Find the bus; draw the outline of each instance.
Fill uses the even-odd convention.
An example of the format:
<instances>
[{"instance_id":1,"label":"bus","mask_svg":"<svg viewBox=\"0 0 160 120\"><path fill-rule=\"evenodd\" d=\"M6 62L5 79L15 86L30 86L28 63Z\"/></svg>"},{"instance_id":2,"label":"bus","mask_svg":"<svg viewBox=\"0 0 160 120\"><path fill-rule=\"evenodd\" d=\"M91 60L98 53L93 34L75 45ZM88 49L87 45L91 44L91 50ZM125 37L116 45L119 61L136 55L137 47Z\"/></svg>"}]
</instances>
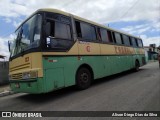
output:
<instances>
[{"instance_id":1,"label":"bus","mask_svg":"<svg viewBox=\"0 0 160 120\"><path fill-rule=\"evenodd\" d=\"M145 55L143 47L142 39L138 37L111 28L71 14L69 13L54 9L40 9L35 12L22 23L20 25L15 31L15 37L12 44L10 42L9 45L10 56L9 63L9 78L11 89L16 92L32 93L34 94L45 93L70 86L75 85L79 89L86 89L90 86L92 81L96 79L115 74L132 69L138 71L141 66L145 64Z\"/></svg>"}]
</instances>

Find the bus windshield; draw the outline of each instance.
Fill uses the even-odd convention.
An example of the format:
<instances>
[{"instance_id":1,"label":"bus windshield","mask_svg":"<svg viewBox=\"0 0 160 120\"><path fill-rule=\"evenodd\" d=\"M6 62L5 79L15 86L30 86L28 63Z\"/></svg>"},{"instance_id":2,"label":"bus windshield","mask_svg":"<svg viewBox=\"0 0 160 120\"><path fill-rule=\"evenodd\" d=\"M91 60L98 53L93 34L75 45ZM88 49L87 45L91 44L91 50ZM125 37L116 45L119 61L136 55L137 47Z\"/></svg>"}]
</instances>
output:
<instances>
[{"instance_id":1,"label":"bus windshield","mask_svg":"<svg viewBox=\"0 0 160 120\"><path fill-rule=\"evenodd\" d=\"M11 45L11 57L12 57L27 50L34 48L39 47L40 41L41 30L42 16L40 14L36 14L24 23L15 31L15 35L14 35L15 37L12 44Z\"/></svg>"}]
</instances>

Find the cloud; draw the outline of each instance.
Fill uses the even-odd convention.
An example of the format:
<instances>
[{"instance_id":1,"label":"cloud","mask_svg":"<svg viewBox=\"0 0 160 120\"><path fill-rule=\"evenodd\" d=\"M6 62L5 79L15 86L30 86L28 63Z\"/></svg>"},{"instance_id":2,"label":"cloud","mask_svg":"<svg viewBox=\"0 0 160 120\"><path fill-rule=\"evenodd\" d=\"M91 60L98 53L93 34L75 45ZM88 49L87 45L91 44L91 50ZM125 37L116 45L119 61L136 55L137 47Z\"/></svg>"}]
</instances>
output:
<instances>
[{"instance_id":1,"label":"cloud","mask_svg":"<svg viewBox=\"0 0 160 120\"><path fill-rule=\"evenodd\" d=\"M9 18L6 18L4 19L6 23L11 23L13 21Z\"/></svg>"},{"instance_id":2,"label":"cloud","mask_svg":"<svg viewBox=\"0 0 160 120\"><path fill-rule=\"evenodd\" d=\"M160 22L158 21L149 21L151 22L147 22L143 24L131 25L121 28L121 30L125 31L125 32L139 36L143 39L143 42L145 46L149 46L149 44L156 44L158 47L160 44Z\"/></svg>"},{"instance_id":3,"label":"cloud","mask_svg":"<svg viewBox=\"0 0 160 120\"><path fill-rule=\"evenodd\" d=\"M145 35L140 35L143 40L144 46L149 46L151 44L156 44L157 48L160 44L160 36L154 37L149 37Z\"/></svg>"},{"instance_id":4,"label":"cloud","mask_svg":"<svg viewBox=\"0 0 160 120\"><path fill-rule=\"evenodd\" d=\"M40 8L55 8L63 10L77 15L86 18L102 23L106 23L116 21L126 21L130 20L134 21L141 20L149 20L154 21L154 20L159 18L158 7L158 2L156 5L157 0L147 0L137 0L139 1L131 0L133 1L127 0L119 0L121 1L114 0L110 1L102 0L77 0L79 1L71 0L37 0L27 0L27 3L22 0L1 0L0 3L1 13L0 11L0 16L11 17L17 17L21 15L27 16L33 12L34 11Z\"/></svg>"},{"instance_id":5,"label":"cloud","mask_svg":"<svg viewBox=\"0 0 160 120\"><path fill-rule=\"evenodd\" d=\"M21 23L21 22L13 21L13 25L16 29Z\"/></svg>"},{"instance_id":6,"label":"cloud","mask_svg":"<svg viewBox=\"0 0 160 120\"><path fill-rule=\"evenodd\" d=\"M6 56L5 60L9 60L10 52L9 54L8 45L8 41L13 42L14 38L15 38L14 34L10 34L10 35L7 36L9 37L0 37L0 55Z\"/></svg>"},{"instance_id":7,"label":"cloud","mask_svg":"<svg viewBox=\"0 0 160 120\"><path fill-rule=\"evenodd\" d=\"M23 14L27 15L26 12L27 14L26 10L27 12L27 8L24 6L17 4L13 3L12 0L1 0L0 3L1 12L0 10L0 16L9 17L17 17L21 15L25 15Z\"/></svg>"},{"instance_id":8,"label":"cloud","mask_svg":"<svg viewBox=\"0 0 160 120\"><path fill-rule=\"evenodd\" d=\"M9 53L7 43L7 38L0 38L0 55L2 55L6 56L6 60L8 60L9 56Z\"/></svg>"},{"instance_id":9,"label":"cloud","mask_svg":"<svg viewBox=\"0 0 160 120\"><path fill-rule=\"evenodd\" d=\"M151 28L152 27L148 24L144 24L140 25L128 26L127 26L123 28L120 29L131 34L136 34L134 33L139 34L140 34L144 32L145 32Z\"/></svg>"},{"instance_id":10,"label":"cloud","mask_svg":"<svg viewBox=\"0 0 160 120\"><path fill-rule=\"evenodd\" d=\"M139 35L148 31L149 32L160 32L160 22L158 21L151 21L143 24L141 23L142 24L132 25L126 26L120 29L131 34L134 34Z\"/></svg>"}]
</instances>

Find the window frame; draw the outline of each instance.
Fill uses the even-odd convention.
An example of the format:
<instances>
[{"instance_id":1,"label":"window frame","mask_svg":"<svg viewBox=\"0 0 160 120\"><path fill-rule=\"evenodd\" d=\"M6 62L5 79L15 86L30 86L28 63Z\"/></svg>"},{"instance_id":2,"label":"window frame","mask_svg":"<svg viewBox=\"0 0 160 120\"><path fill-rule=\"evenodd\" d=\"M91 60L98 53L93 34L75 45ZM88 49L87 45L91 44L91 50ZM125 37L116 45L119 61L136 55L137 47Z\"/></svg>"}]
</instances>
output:
<instances>
[{"instance_id":1,"label":"window frame","mask_svg":"<svg viewBox=\"0 0 160 120\"><path fill-rule=\"evenodd\" d=\"M129 36L130 47L131 45L133 48L133 42L132 44L131 36Z\"/></svg>"},{"instance_id":2,"label":"window frame","mask_svg":"<svg viewBox=\"0 0 160 120\"><path fill-rule=\"evenodd\" d=\"M43 45L44 35L43 28L44 30L43 21L45 17L45 12L39 11L35 13L30 16L24 21L16 28L15 33L19 28L20 30L24 23L25 23L34 16L38 14L40 14L42 17L41 27L40 38L39 46L35 48L33 48L23 51L23 53L19 53L13 56L11 56L10 55L9 60L12 60L24 54L28 54L29 53L42 51Z\"/></svg>"},{"instance_id":3,"label":"window frame","mask_svg":"<svg viewBox=\"0 0 160 120\"><path fill-rule=\"evenodd\" d=\"M92 40L88 41L84 40L84 38L80 37L77 36L78 40L81 41L90 42L104 44L120 45L121 46L136 47L138 47L137 40L137 38L133 37L130 35L125 34L111 29L103 27L89 23L85 21L84 21L74 18L74 24L76 35L77 35L76 23L75 25L76 22L89 24L89 25L94 27L95 28L96 36L96 40ZM107 35L108 41L106 41L106 42L102 40L101 29L103 29L107 31ZM117 43L117 42L115 38L115 33L119 34L120 35L121 43ZM123 35L127 36L129 41L129 45L126 45L123 39ZM136 41L136 46L133 46L132 38L134 38ZM111 39L109 39L108 32L110 35ZM99 31L100 33L100 34L98 33ZM143 45L143 42L142 43Z\"/></svg>"},{"instance_id":4,"label":"window frame","mask_svg":"<svg viewBox=\"0 0 160 120\"><path fill-rule=\"evenodd\" d=\"M73 33L72 26L71 17L63 15L63 14L56 13L50 12L45 12L45 21L47 24L47 20L49 20L55 22L59 22L64 24L68 24L70 27L71 36L71 40L73 40ZM46 14L49 14L47 13L54 14L55 14L59 16L59 21L58 19L50 18L47 17ZM61 21L61 19L62 17L67 18L68 18L70 22ZM62 38L58 38L56 39L60 39ZM54 33L55 35L55 30ZM68 40L70 39L65 39Z\"/></svg>"},{"instance_id":5,"label":"window frame","mask_svg":"<svg viewBox=\"0 0 160 120\"><path fill-rule=\"evenodd\" d=\"M101 40L102 43L109 43L108 38L107 29L103 28L100 28L99 26L99 31L100 29L99 33L100 31ZM103 29L106 33L106 35L107 41L103 41L102 38L102 32L101 32Z\"/></svg>"},{"instance_id":6,"label":"window frame","mask_svg":"<svg viewBox=\"0 0 160 120\"><path fill-rule=\"evenodd\" d=\"M124 45L123 42L122 38L122 34L118 32L114 31L113 33L114 37L114 40L115 44L120 45ZM121 42L122 43L118 43L116 39L116 34L119 34Z\"/></svg>"},{"instance_id":7,"label":"window frame","mask_svg":"<svg viewBox=\"0 0 160 120\"><path fill-rule=\"evenodd\" d=\"M78 19L74 19L75 29L76 35L79 41L90 42L97 43L101 42L100 41L98 37L98 31L97 30L98 26L92 24L84 21L82 21ZM94 40L83 38L81 26L81 22L82 23L86 24L94 28L95 32L96 39ZM78 36L76 26L76 22L79 22L80 23L81 37Z\"/></svg>"},{"instance_id":8,"label":"window frame","mask_svg":"<svg viewBox=\"0 0 160 120\"><path fill-rule=\"evenodd\" d=\"M135 38L137 48L138 46L139 48L138 44L138 40L139 39Z\"/></svg>"},{"instance_id":9,"label":"window frame","mask_svg":"<svg viewBox=\"0 0 160 120\"><path fill-rule=\"evenodd\" d=\"M98 26L97 29L97 35L99 42L99 43L104 44L109 44L114 45L115 43L113 36L114 38L113 33L113 31L109 29L101 27ZM100 32L100 30L101 29L102 29L106 30L107 34L108 41L104 42L106 41L102 41L101 34L101 32L100 34L100 36L98 32ZM110 34L111 39L110 40L108 35ZM99 29L99 30L98 31L98 29Z\"/></svg>"},{"instance_id":10,"label":"window frame","mask_svg":"<svg viewBox=\"0 0 160 120\"><path fill-rule=\"evenodd\" d=\"M143 48L143 44L142 39L137 39L138 47ZM142 42L140 44L142 45L140 46L139 47L139 42Z\"/></svg>"},{"instance_id":11,"label":"window frame","mask_svg":"<svg viewBox=\"0 0 160 120\"><path fill-rule=\"evenodd\" d=\"M107 29L107 33L109 42L111 44L115 44L114 36L113 33L114 31ZM108 33L110 34L111 40L112 41L110 41Z\"/></svg>"},{"instance_id":12,"label":"window frame","mask_svg":"<svg viewBox=\"0 0 160 120\"><path fill-rule=\"evenodd\" d=\"M72 34L71 29L72 29L70 24L67 24L59 21L55 21L55 23L58 22L56 23L66 24L64 25L69 25L70 31L70 39L63 38L54 36L54 37L58 39L71 40L72 40ZM55 36L56 30L55 32L56 26L54 26L54 34Z\"/></svg>"},{"instance_id":13,"label":"window frame","mask_svg":"<svg viewBox=\"0 0 160 120\"><path fill-rule=\"evenodd\" d=\"M137 39L135 37L131 37L132 47L138 48L136 47L138 47L137 41L136 43ZM133 40L132 39L134 39L134 43Z\"/></svg>"},{"instance_id":14,"label":"window frame","mask_svg":"<svg viewBox=\"0 0 160 120\"><path fill-rule=\"evenodd\" d=\"M122 34L122 37L124 46L133 46L131 44L130 37L128 35L124 34ZM126 44L124 37L124 36L128 38L128 42L129 44L130 45Z\"/></svg>"},{"instance_id":15,"label":"window frame","mask_svg":"<svg viewBox=\"0 0 160 120\"><path fill-rule=\"evenodd\" d=\"M48 47L47 44L47 39L46 41L47 37L45 31L45 27L43 30L44 34L43 35L43 46L42 44L43 48L42 48L43 50L41 51L48 52L54 52L52 51L59 52L65 52L69 50L73 45L76 41L74 41L73 34L73 27L72 20L71 16L67 16L59 13L49 12L44 12L44 17L45 15L44 19L44 23L42 24L46 24L48 22L46 21L51 21L55 23L56 22L64 24L69 25L70 29L70 33L71 39L58 38L58 37L51 36L51 39L59 40L57 39L64 41L70 41L72 45L66 49L67 48L62 49L58 48L54 47L56 48ZM50 18L46 16L47 13L54 14L58 15L60 17L58 17L59 19ZM68 18L69 21L67 22L62 19L63 18ZM54 24L54 29L55 29L55 25ZM55 30L54 31L54 36L55 34Z\"/></svg>"}]
</instances>

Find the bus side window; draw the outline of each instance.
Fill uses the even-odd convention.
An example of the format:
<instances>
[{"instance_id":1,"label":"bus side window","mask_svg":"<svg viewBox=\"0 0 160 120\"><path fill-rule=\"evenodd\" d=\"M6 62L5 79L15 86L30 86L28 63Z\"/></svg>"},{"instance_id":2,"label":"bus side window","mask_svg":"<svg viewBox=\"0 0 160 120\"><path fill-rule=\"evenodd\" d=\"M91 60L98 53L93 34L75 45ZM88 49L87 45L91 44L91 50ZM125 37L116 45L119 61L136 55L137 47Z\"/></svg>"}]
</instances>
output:
<instances>
[{"instance_id":1,"label":"bus side window","mask_svg":"<svg viewBox=\"0 0 160 120\"><path fill-rule=\"evenodd\" d=\"M100 31L102 42L106 42L104 43L109 42L108 37L107 30L106 30L102 28L100 28Z\"/></svg>"},{"instance_id":2,"label":"bus side window","mask_svg":"<svg viewBox=\"0 0 160 120\"><path fill-rule=\"evenodd\" d=\"M51 28L50 35L48 36L55 37L55 22L53 21L48 20L49 24L50 22Z\"/></svg>"},{"instance_id":3,"label":"bus side window","mask_svg":"<svg viewBox=\"0 0 160 120\"><path fill-rule=\"evenodd\" d=\"M124 44L124 40L123 39L122 34L120 34L121 38L122 44Z\"/></svg>"},{"instance_id":4,"label":"bus side window","mask_svg":"<svg viewBox=\"0 0 160 120\"><path fill-rule=\"evenodd\" d=\"M133 46L133 44L131 38L132 37L129 37L129 41L131 46Z\"/></svg>"},{"instance_id":5,"label":"bus side window","mask_svg":"<svg viewBox=\"0 0 160 120\"><path fill-rule=\"evenodd\" d=\"M138 47L143 47L143 44L141 39L137 39L138 43Z\"/></svg>"},{"instance_id":6,"label":"bus side window","mask_svg":"<svg viewBox=\"0 0 160 120\"><path fill-rule=\"evenodd\" d=\"M137 47L138 46L135 38L131 37L131 39L133 47Z\"/></svg>"},{"instance_id":7,"label":"bus side window","mask_svg":"<svg viewBox=\"0 0 160 120\"><path fill-rule=\"evenodd\" d=\"M143 48L143 42L141 38L141 43Z\"/></svg>"},{"instance_id":8,"label":"bus side window","mask_svg":"<svg viewBox=\"0 0 160 120\"><path fill-rule=\"evenodd\" d=\"M91 26L90 25L91 29L92 40L95 40L93 41L97 40L96 27L95 26Z\"/></svg>"},{"instance_id":9,"label":"bus side window","mask_svg":"<svg viewBox=\"0 0 160 120\"><path fill-rule=\"evenodd\" d=\"M97 36L99 41L102 41L101 37L100 28L97 28L97 31L98 35Z\"/></svg>"},{"instance_id":10,"label":"bus side window","mask_svg":"<svg viewBox=\"0 0 160 120\"><path fill-rule=\"evenodd\" d=\"M53 37L65 39L67 39L71 40L71 29L69 24L61 23L63 22L51 21L49 19L48 23L49 21L51 25L51 29L50 36Z\"/></svg>"},{"instance_id":11,"label":"bus side window","mask_svg":"<svg viewBox=\"0 0 160 120\"><path fill-rule=\"evenodd\" d=\"M55 37L58 38L66 39L71 40L71 29L69 24L67 24L59 22L55 22Z\"/></svg>"},{"instance_id":12,"label":"bus side window","mask_svg":"<svg viewBox=\"0 0 160 120\"><path fill-rule=\"evenodd\" d=\"M65 22L63 18L63 21L61 21L63 22L52 19L47 19L47 22L49 22L51 26L51 30L49 35L50 37L46 39L46 47L51 50L55 49L60 50L64 50L69 49L73 42L72 40L71 31L71 27L70 23Z\"/></svg>"},{"instance_id":13,"label":"bus side window","mask_svg":"<svg viewBox=\"0 0 160 120\"><path fill-rule=\"evenodd\" d=\"M116 45L116 41L114 33L115 32L111 32L112 37L113 39L113 41Z\"/></svg>"},{"instance_id":14,"label":"bus side window","mask_svg":"<svg viewBox=\"0 0 160 120\"><path fill-rule=\"evenodd\" d=\"M97 40L96 31L95 27L87 23L76 21L75 23L76 25L77 37L82 38L82 41L93 41Z\"/></svg>"},{"instance_id":15,"label":"bus side window","mask_svg":"<svg viewBox=\"0 0 160 120\"><path fill-rule=\"evenodd\" d=\"M109 42L113 43L112 32L108 30L107 29L107 33Z\"/></svg>"},{"instance_id":16,"label":"bus side window","mask_svg":"<svg viewBox=\"0 0 160 120\"><path fill-rule=\"evenodd\" d=\"M131 45L130 42L129 37L125 35L122 35L123 39L125 45L130 46Z\"/></svg>"},{"instance_id":17,"label":"bus side window","mask_svg":"<svg viewBox=\"0 0 160 120\"><path fill-rule=\"evenodd\" d=\"M115 39L117 44L123 44L121 37L121 34L120 34L116 32L114 32Z\"/></svg>"},{"instance_id":18,"label":"bus side window","mask_svg":"<svg viewBox=\"0 0 160 120\"><path fill-rule=\"evenodd\" d=\"M136 47L138 47L138 41L135 37Z\"/></svg>"},{"instance_id":19,"label":"bus side window","mask_svg":"<svg viewBox=\"0 0 160 120\"><path fill-rule=\"evenodd\" d=\"M91 41L96 40L96 34L95 27L92 26L86 23L81 23L81 24L82 38L86 40L87 41Z\"/></svg>"},{"instance_id":20,"label":"bus side window","mask_svg":"<svg viewBox=\"0 0 160 120\"><path fill-rule=\"evenodd\" d=\"M77 37L82 38L82 35L80 23L79 21L75 21L75 22L76 27Z\"/></svg>"}]
</instances>

